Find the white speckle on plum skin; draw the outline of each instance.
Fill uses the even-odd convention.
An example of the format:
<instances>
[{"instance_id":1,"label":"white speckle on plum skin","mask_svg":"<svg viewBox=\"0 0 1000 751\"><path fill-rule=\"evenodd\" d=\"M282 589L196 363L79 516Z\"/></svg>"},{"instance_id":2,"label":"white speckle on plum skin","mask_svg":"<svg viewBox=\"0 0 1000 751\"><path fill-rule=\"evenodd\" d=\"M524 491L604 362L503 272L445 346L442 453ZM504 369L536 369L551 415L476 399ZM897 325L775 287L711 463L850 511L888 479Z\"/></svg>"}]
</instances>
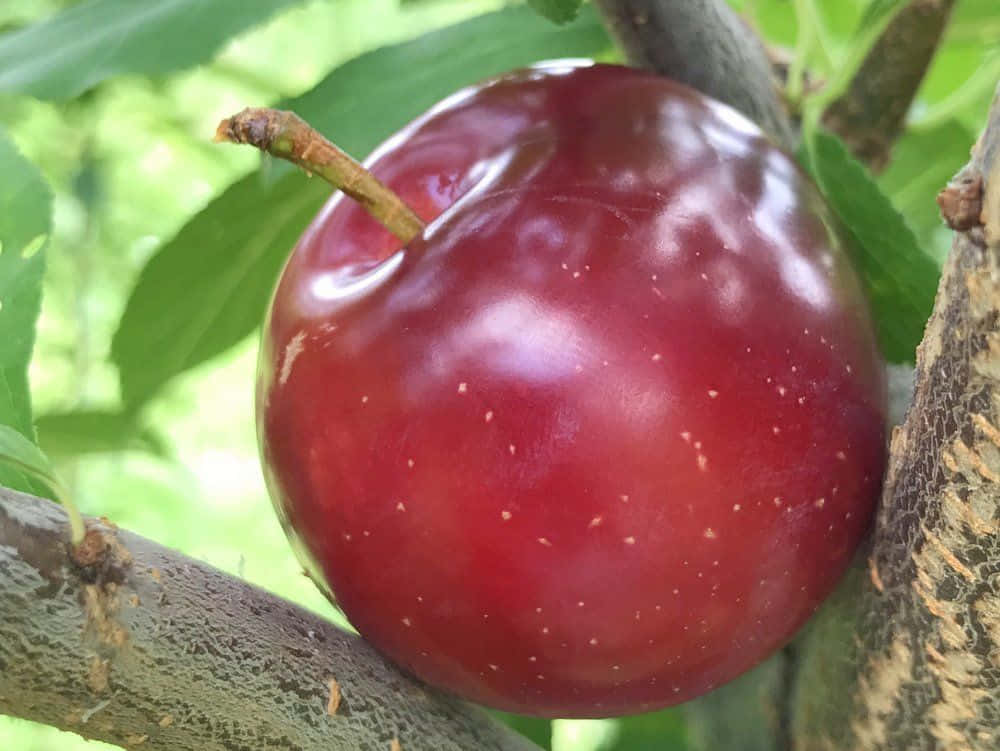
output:
<instances>
[{"instance_id":1,"label":"white speckle on plum skin","mask_svg":"<svg viewBox=\"0 0 1000 751\"><path fill-rule=\"evenodd\" d=\"M412 627L412 623L409 617L403 617L401 620L404 626L408 627Z\"/></svg>"},{"instance_id":2,"label":"white speckle on plum skin","mask_svg":"<svg viewBox=\"0 0 1000 751\"><path fill-rule=\"evenodd\" d=\"M456 391L460 394L464 394L468 392L468 387L466 382L460 382Z\"/></svg>"},{"instance_id":3,"label":"white speckle on plum skin","mask_svg":"<svg viewBox=\"0 0 1000 751\"><path fill-rule=\"evenodd\" d=\"M630 498L628 494L623 494L619 496L621 501L624 503L628 503Z\"/></svg>"},{"instance_id":4,"label":"white speckle on plum skin","mask_svg":"<svg viewBox=\"0 0 1000 751\"><path fill-rule=\"evenodd\" d=\"M303 351L306 334L304 331L300 331L292 337L286 346L284 352L279 377L279 384L283 386L286 384L290 376L294 362Z\"/></svg>"},{"instance_id":5,"label":"white speckle on plum skin","mask_svg":"<svg viewBox=\"0 0 1000 751\"><path fill-rule=\"evenodd\" d=\"M541 632L544 634L548 634L549 632L549 628L546 626L541 629Z\"/></svg>"},{"instance_id":6,"label":"white speckle on plum skin","mask_svg":"<svg viewBox=\"0 0 1000 751\"><path fill-rule=\"evenodd\" d=\"M574 279L576 279L580 278L582 272L576 271L572 275Z\"/></svg>"},{"instance_id":7,"label":"white speckle on plum skin","mask_svg":"<svg viewBox=\"0 0 1000 751\"><path fill-rule=\"evenodd\" d=\"M835 455L838 460L842 461L846 461L846 456L845 452L841 451L837 451Z\"/></svg>"},{"instance_id":8,"label":"white speckle on plum skin","mask_svg":"<svg viewBox=\"0 0 1000 751\"><path fill-rule=\"evenodd\" d=\"M707 457L703 454L697 454L697 465L699 470L703 472L707 472Z\"/></svg>"},{"instance_id":9,"label":"white speckle on plum skin","mask_svg":"<svg viewBox=\"0 0 1000 751\"><path fill-rule=\"evenodd\" d=\"M690 443L691 441L691 433L688 431L681 431L680 436L685 442Z\"/></svg>"},{"instance_id":10,"label":"white speckle on plum skin","mask_svg":"<svg viewBox=\"0 0 1000 751\"><path fill-rule=\"evenodd\" d=\"M709 389L707 392L708 396L713 399L717 398L717 397L719 393L717 390L713 389Z\"/></svg>"},{"instance_id":11,"label":"white speckle on plum skin","mask_svg":"<svg viewBox=\"0 0 1000 751\"><path fill-rule=\"evenodd\" d=\"M548 547L552 547L552 543L546 538L544 537L540 537L536 539L538 540L537 541L544 546Z\"/></svg>"},{"instance_id":12,"label":"white speckle on plum skin","mask_svg":"<svg viewBox=\"0 0 1000 751\"><path fill-rule=\"evenodd\" d=\"M487 424L488 423L492 420L494 416L494 412L492 410L488 410L485 414L484 416L484 420Z\"/></svg>"},{"instance_id":13,"label":"white speckle on plum skin","mask_svg":"<svg viewBox=\"0 0 1000 751\"><path fill-rule=\"evenodd\" d=\"M655 362L659 361L662 359L662 355L660 353L656 353L652 355L651 360Z\"/></svg>"},{"instance_id":14,"label":"white speckle on plum skin","mask_svg":"<svg viewBox=\"0 0 1000 751\"><path fill-rule=\"evenodd\" d=\"M401 512L405 512L406 508L404 503L402 501L398 501L396 505L396 510Z\"/></svg>"},{"instance_id":15,"label":"white speckle on plum skin","mask_svg":"<svg viewBox=\"0 0 1000 751\"><path fill-rule=\"evenodd\" d=\"M772 427L772 433L776 435L780 434L780 427L776 425Z\"/></svg>"},{"instance_id":16,"label":"white speckle on plum skin","mask_svg":"<svg viewBox=\"0 0 1000 751\"><path fill-rule=\"evenodd\" d=\"M343 539L348 542L352 540L352 535L349 533L343 533Z\"/></svg>"},{"instance_id":17,"label":"white speckle on plum skin","mask_svg":"<svg viewBox=\"0 0 1000 751\"><path fill-rule=\"evenodd\" d=\"M633 545L637 542L636 541L634 536L628 536L624 538L623 542L627 545Z\"/></svg>"},{"instance_id":18,"label":"white speckle on plum skin","mask_svg":"<svg viewBox=\"0 0 1000 751\"><path fill-rule=\"evenodd\" d=\"M495 672L499 670L499 666L491 663L492 664L488 664L488 666L491 670Z\"/></svg>"},{"instance_id":19,"label":"white speckle on plum skin","mask_svg":"<svg viewBox=\"0 0 1000 751\"><path fill-rule=\"evenodd\" d=\"M502 510L501 513L501 518L503 521L507 521L511 519L512 518L512 514L510 511L506 510Z\"/></svg>"},{"instance_id":20,"label":"white speckle on plum skin","mask_svg":"<svg viewBox=\"0 0 1000 751\"><path fill-rule=\"evenodd\" d=\"M585 606L585 602L581 600L577 602L577 606L582 608L583 607Z\"/></svg>"},{"instance_id":21,"label":"white speckle on plum skin","mask_svg":"<svg viewBox=\"0 0 1000 751\"><path fill-rule=\"evenodd\" d=\"M823 497L819 497L814 503L815 507L818 508L823 508L825 504L825 498Z\"/></svg>"},{"instance_id":22,"label":"white speckle on plum skin","mask_svg":"<svg viewBox=\"0 0 1000 751\"><path fill-rule=\"evenodd\" d=\"M514 444L509 444L508 448L509 452L512 456L516 454L516 448Z\"/></svg>"},{"instance_id":23,"label":"white speckle on plum skin","mask_svg":"<svg viewBox=\"0 0 1000 751\"><path fill-rule=\"evenodd\" d=\"M740 511L742 507L741 508L741 504L737 503L733 505L733 511L736 512Z\"/></svg>"},{"instance_id":24,"label":"white speckle on plum skin","mask_svg":"<svg viewBox=\"0 0 1000 751\"><path fill-rule=\"evenodd\" d=\"M361 398L361 402L364 404L368 402L369 401L369 397L367 395L363 395Z\"/></svg>"},{"instance_id":25,"label":"white speckle on plum skin","mask_svg":"<svg viewBox=\"0 0 1000 751\"><path fill-rule=\"evenodd\" d=\"M415 465L415 461L411 458L407 460L407 464L410 469L412 469Z\"/></svg>"},{"instance_id":26,"label":"white speckle on plum skin","mask_svg":"<svg viewBox=\"0 0 1000 751\"><path fill-rule=\"evenodd\" d=\"M783 386L777 386L777 391L780 396L784 396L787 392L787 389Z\"/></svg>"},{"instance_id":27,"label":"white speckle on plum skin","mask_svg":"<svg viewBox=\"0 0 1000 751\"><path fill-rule=\"evenodd\" d=\"M588 525L588 528L594 528L600 526L603 522L603 518L604 517L600 516L593 517Z\"/></svg>"},{"instance_id":28,"label":"white speckle on plum skin","mask_svg":"<svg viewBox=\"0 0 1000 751\"><path fill-rule=\"evenodd\" d=\"M703 536L707 539L716 539L717 535L714 529L710 528L706 528L703 533Z\"/></svg>"},{"instance_id":29,"label":"white speckle on plum skin","mask_svg":"<svg viewBox=\"0 0 1000 751\"><path fill-rule=\"evenodd\" d=\"M593 637L589 640L589 644L592 646L596 646L599 642L597 638Z\"/></svg>"},{"instance_id":30,"label":"white speckle on plum skin","mask_svg":"<svg viewBox=\"0 0 1000 751\"><path fill-rule=\"evenodd\" d=\"M528 657L529 662L537 662L537 657L532 655Z\"/></svg>"},{"instance_id":31,"label":"white speckle on plum skin","mask_svg":"<svg viewBox=\"0 0 1000 751\"><path fill-rule=\"evenodd\" d=\"M806 399L804 396L800 396L797 401L798 401L798 404L803 405L805 404Z\"/></svg>"},{"instance_id":32,"label":"white speckle on plum skin","mask_svg":"<svg viewBox=\"0 0 1000 751\"><path fill-rule=\"evenodd\" d=\"M782 500L780 496L776 496L775 498L774 496L773 502L776 507L780 507L782 504Z\"/></svg>"}]
</instances>

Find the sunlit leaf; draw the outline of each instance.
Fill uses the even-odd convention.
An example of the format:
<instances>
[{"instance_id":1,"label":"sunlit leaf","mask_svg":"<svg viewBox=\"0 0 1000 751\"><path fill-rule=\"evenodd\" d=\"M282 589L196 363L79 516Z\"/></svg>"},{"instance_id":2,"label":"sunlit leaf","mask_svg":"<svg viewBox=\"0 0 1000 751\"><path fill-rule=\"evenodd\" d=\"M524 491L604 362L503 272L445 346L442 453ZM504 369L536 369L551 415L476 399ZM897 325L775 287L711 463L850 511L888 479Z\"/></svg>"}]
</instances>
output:
<instances>
[{"instance_id":1,"label":"sunlit leaf","mask_svg":"<svg viewBox=\"0 0 1000 751\"><path fill-rule=\"evenodd\" d=\"M279 9L298 4L301 0L161 0L90 0L69 7L38 23L0 36L0 91L12 91L50 99L72 98L113 75L124 73L161 74L188 67L210 58L229 38L267 19Z\"/></svg>"},{"instance_id":2,"label":"sunlit leaf","mask_svg":"<svg viewBox=\"0 0 1000 751\"><path fill-rule=\"evenodd\" d=\"M9 426L27 439L34 437L31 419L31 406L27 372L35 337L35 324L40 308L42 278L45 265L43 249L50 231L51 215L51 195L41 175L16 149L0 129L0 422ZM38 493L41 488L20 471L0 466L0 485Z\"/></svg>"},{"instance_id":3,"label":"sunlit leaf","mask_svg":"<svg viewBox=\"0 0 1000 751\"><path fill-rule=\"evenodd\" d=\"M112 358L119 368L124 400L134 406L146 401L172 377L231 347L260 323L282 262L329 190L321 182L275 166L276 179L263 180L257 175L239 181L192 219L179 234L160 249L143 270L129 300L112 344ZM513 7L424 35L415 40L367 53L339 67L308 93L282 105L295 110L349 153L361 156L433 104L461 87L501 72L546 58L596 55L611 45L595 13L587 8L576 22L558 28L524 7Z\"/></svg>"}]
</instances>

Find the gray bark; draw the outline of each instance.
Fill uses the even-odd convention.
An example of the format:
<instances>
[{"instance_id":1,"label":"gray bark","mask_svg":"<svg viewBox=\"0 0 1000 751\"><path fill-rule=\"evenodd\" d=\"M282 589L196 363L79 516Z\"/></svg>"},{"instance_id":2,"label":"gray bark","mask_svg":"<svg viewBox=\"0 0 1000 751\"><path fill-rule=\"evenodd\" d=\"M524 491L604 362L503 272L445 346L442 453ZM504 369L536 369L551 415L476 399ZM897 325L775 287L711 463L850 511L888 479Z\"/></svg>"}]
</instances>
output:
<instances>
[{"instance_id":1,"label":"gray bark","mask_svg":"<svg viewBox=\"0 0 1000 751\"><path fill-rule=\"evenodd\" d=\"M969 163L939 198L946 219L957 230L925 336L918 351L914 401L902 426L893 435L888 472L870 554L855 586L813 624L812 637L805 642L792 723L794 748L798 751L824 750L995 751L1000 745L1000 383L1000 88L989 121Z\"/></svg>"},{"instance_id":2,"label":"gray bark","mask_svg":"<svg viewBox=\"0 0 1000 751\"><path fill-rule=\"evenodd\" d=\"M406 677L363 642L293 604L136 535L90 519L87 541L70 557L65 513L51 502L0 488L0 713L30 719L121 746L176 751L392 751L394 739L402 751L534 751L538 748L477 709ZM339 690L339 706L330 698Z\"/></svg>"}]
</instances>

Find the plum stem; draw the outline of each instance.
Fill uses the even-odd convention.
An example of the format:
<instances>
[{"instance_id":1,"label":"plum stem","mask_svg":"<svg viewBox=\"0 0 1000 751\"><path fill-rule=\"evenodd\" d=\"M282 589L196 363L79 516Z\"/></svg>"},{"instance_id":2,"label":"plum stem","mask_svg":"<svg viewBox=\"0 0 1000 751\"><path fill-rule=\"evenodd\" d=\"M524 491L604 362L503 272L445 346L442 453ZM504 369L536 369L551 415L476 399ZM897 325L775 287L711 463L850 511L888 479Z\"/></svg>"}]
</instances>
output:
<instances>
[{"instance_id":1,"label":"plum stem","mask_svg":"<svg viewBox=\"0 0 1000 751\"><path fill-rule=\"evenodd\" d=\"M378 180L371 172L328 140L293 112L266 108L247 108L239 113L220 122L215 135L216 142L246 143L275 156L285 159L322 178L360 204L368 213L405 244L422 233L425 225L412 209L395 193Z\"/></svg>"}]
</instances>

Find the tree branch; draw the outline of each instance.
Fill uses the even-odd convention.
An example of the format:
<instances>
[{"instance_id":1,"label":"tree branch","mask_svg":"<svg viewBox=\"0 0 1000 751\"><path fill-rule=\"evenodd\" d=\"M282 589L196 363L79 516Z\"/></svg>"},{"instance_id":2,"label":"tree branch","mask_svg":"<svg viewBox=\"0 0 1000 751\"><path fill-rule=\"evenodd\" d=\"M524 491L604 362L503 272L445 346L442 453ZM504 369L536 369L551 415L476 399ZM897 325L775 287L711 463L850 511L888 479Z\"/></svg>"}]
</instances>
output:
<instances>
[{"instance_id":1,"label":"tree branch","mask_svg":"<svg viewBox=\"0 0 1000 751\"><path fill-rule=\"evenodd\" d=\"M778 93L777 84L763 46L757 36L723 0L594 0L610 32L623 49L630 64L659 72L691 86L737 109L754 121L781 146L793 150L796 139Z\"/></svg>"},{"instance_id":2,"label":"tree branch","mask_svg":"<svg viewBox=\"0 0 1000 751\"><path fill-rule=\"evenodd\" d=\"M857 584L814 623L798 678L799 692L793 723L796 751L843 749L957 749L975 751L1000 748L1000 672L996 669L1000 647L1000 125L1000 87L989 120L970 162L939 197L947 221L958 230L940 283L936 305L918 353L914 401L903 424L893 435L888 473L868 564Z\"/></svg>"},{"instance_id":3,"label":"tree branch","mask_svg":"<svg viewBox=\"0 0 1000 751\"><path fill-rule=\"evenodd\" d=\"M855 156L866 163L877 172L889 162L891 147L902 131L906 115L941 40L955 0L913 0L896 14L868 53L852 80L848 90L829 105L823 115L824 124L843 139Z\"/></svg>"},{"instance_id":4,"label":"tree branch","mask_svg":"<svg viewBox=\"0 0 1000 751\"><path fill-rule=\"evenodd\" d=\"M121 746L177 751L244 751L266 749L297 751L390 751L394 738L403 751L530 751L538 748L474 708L406 677L361 640L286 601L129 532L92 521L85 546L72 562L67 554L68 529L64 512L50 502L0 488L0 712L41 722Z\"/></svg>"}]
</instances>

